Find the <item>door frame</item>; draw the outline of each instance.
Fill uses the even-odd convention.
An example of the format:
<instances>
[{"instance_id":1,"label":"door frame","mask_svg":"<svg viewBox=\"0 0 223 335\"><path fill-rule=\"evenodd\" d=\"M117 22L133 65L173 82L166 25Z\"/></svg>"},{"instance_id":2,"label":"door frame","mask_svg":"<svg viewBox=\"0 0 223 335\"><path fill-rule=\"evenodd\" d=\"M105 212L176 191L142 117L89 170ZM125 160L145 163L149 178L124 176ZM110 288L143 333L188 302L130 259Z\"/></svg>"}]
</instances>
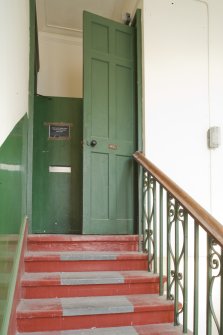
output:
<instances>
[{"instance_id":1,"label":"door frame","mask_svg":"<svg viewBox=\"0 0 223 335\"><path fill-rule=\"evenodd\" d=\"M33 136L34 114L34 98L36 94L37 85L37 76L38 68L36 65L38 61L38 52L37 43L38 43L37 39L38 33L37 29L36 12L36 0L29 0L29 23L30 27L29 32L29 43L30 47L29 60L29 81L28 86L29 90L28 97L28 133L27 138L28 136L27 159L27 184L26 189L27 195L26 212L28 217L29 223L29 233L32 233L32 196L33 186L32 188L33 182Z\"/></svg>"},{"instance_id":2,"label":"door frame","mask_svg":"<svg viewBox=\"0 0 223 335\"><path fill-rule=\"evenodd\" d=\"M27 175L28 173L27 186L27 214L29 218L29 228L30 234L32 231L32 224L31 220L32 216L32 176L33 154L33 127L34 105L34 97L36 93L36 69L35 62L37 37L36 30L36 0L29 0L30 14L30 41L29 70L29 109L28 132L28 168ZM141 9L137 9L135 13L132 21L132 25L136 27L136 73L137 87L136 91L137 111L137 147L139 151L144 151L143 128L143 119L142 96L142 32ZM140 204L142 200L142 184L143 183L139 182L138 187L138 220L137 224L139 227L139 222L141 217L139 212ZM82 223L82 229L83 227L83 221Z\"/></svg>"},{"instance_id":3,"label":"door frame","mask_svg":"<svg viewBox=\"0 0 223 335\"><path fill-rule=\"evenodd\" d=\"M132 25L136 27L136 68L137 66L136 72L137 88L136 92L137 96L137 130L138 134L137 139L138 151L144 152L144 128L143 109L142 100L143 96L142 65L142 18L141 9L137 9L133 18ZM142 216L143 188L143 172L142 167L138 166L137 165L136 170L138 177L138 183L137 188L138 192L136 209L137 213L137 223L136 221L137 229L137 234L141 236L141 220Z\"/></svg>"},{"instance_id":4,"label":"door frame","mask_svg":"<svg viewBox=\"0 0 223 335\"><path fill-rule=\"evenodd\" d=\"M139 151L143 151L144 149L143 132L143 123L142 102L142 20L141 9L137 9L134 16L132 23L133 26L136 27L136 79L137 83L136 87L137 87L136 91L137 99L137 136L137 150Z\"/></svg>"}]
</instances>

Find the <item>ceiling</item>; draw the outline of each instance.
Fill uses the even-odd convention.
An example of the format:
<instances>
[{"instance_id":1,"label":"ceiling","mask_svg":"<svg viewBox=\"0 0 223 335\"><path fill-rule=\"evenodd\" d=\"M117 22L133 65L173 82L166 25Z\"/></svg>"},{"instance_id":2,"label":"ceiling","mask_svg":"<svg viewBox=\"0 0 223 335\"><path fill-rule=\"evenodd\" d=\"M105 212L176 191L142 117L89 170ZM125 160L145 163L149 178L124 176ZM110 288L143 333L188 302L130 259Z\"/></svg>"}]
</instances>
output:
<instances>
[{"instance_id":1,"label":"ceiling","mask_svg":"<svg viewBox=\"0 0 223 335\"><path fill-rule=\"evenodd\" d=\"M123 21L126 12L133 13L139 0L36 0L37 12L38 26L38 30L42 32L46 32L67 35L78 37L82 37L82 24L83 10L86 10L102 16L108 18L121 22Z\"/></svg>"}]
</instances>

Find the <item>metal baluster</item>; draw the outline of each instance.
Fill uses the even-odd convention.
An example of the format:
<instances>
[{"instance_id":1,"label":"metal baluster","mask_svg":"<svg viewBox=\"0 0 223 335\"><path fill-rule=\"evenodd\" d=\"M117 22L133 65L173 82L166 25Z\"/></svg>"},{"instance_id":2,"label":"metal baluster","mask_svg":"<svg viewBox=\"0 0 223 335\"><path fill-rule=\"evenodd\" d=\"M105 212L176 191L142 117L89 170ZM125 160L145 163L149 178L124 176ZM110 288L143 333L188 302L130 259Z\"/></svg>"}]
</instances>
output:
<instances>
[{"instance_id":1,"label":"metal baluster","mask_svg":"<svg viewBox=\"0 0 223 335\"><path fill-rule=\"evenodd\" d=\"M198 303L199 297L199 226L195 221L194 223L194 321L193 334L196 335L198 335L198 329L199 322L198 317L199 319L199 307Z\"/></svg>"},{"instance_id":2,"label":"metal baluster","mask_svg":"<svg viewBox=\"0 0 223 335\"><path fill-rule=\"evenodd\" d=\"M176 212L177 214L175 220L175 250L174 269L174 281L175 279L174 294L174 323L175 325L179 325L178 316L179 298L179 288L178 283L179 265L179 221L178 216L179 208L179 204L180 203L176 202Z\"/></svg>"},{"instance_id":3,"label":"metal baluster","mask_svg":"<svg viewBox=\"0 0 223 335\"><path fill-rule=\"evenodd\" d=\"M219 321L215 310L215 305L212 298L213 296L213 292L214 284L217 278L221 279L220 280L221 285L222 283L222 251L219 252L219 247L215 240L214 239L210 237L209 240L209 252L208 263L210 274L209 282L208 301L208 305L210 314L211 324L213 320L218 332L218 334L222 334L221 331L221 324L222 320L220 314L220 319ZM211 325L209 325L210 333L211 334L212 332ZM219 312L222 313L222 311Z\"/></svg>"},{"instance_id":4,"label":"metal baluster","mask_svg":"<svg viewBox=\"0 0 223 335\"><path fill-rule=\"evenodd\" d=\"M151 178L152 178L150 174L148 172L148 184L147 201L147 210L148 208L147 217L147 234L148 252L148 256L149 272L153 271L152 270L152 254L151 252L152 248L150 236L151 232L152 211L152 207L151 190Z\"/></svg>"},{"instance_id":5,"label":"metal baluster","mask_svg":"<svg viewBox=\"0 0 223 335\"><path fill-rule=\"evenodd\" d=\"M210 304L210 297L211 293L210 290L212 274L212 269L210 265L211 253L211 240L210 236L207 236L207 292L206 315L207 313L206 320L206 333L207 335L211 335L212 331L212 320Z\"/></svg>"},{"instance_id":6,"label":"metal baluster","mask_svg":"<svg viewBox=\"0 0 223 335\"><path fill-rule=\"evenodd\" d=\"M211 271L211 275L210 279L208 300L210 312L211 314L211 321L214 321L214 323L217 329L219 335L220 333L220 328L221 316L220 319L220 323L219 321L215 310L215 306L212 299L213 293L214 284L217 278L219 277L221 283L222 277L221 279L222 273L222 257L221 250L219 253L219 247L213 238L209 237L209 251L208 264ZM210 333L211 335L211 330Z\"/></svg>"},{"instance_id":7,"label":"metal baluster","mask_svg":"<svg viewBox=\"0 0 223 335\"><path fill-rule=\"evenodd\" d=\"M154 273L157 273L157 205L156 188L156 181L154 178L153 183L153 219L152 221L153 225L152 229L153 235L153 244L154 262L154 269L153 267Z\"/></svg>"},{"instance_id":8,"label":"metal baluster","mask_svg":"<svg viewBox=\"0 0 223 335\"><path fill-rule=\"evenodd\" d=\"M142 232L143 238L142 242L143 246L143 250L145 253L146 249L146 234L147 212L147 202L146 197L148 190L147 175L148 175L147 171L143 169L143 199L142 203L143 207L142 212Z\"/></svg>"},{"instance_id":9,"label":"metal baluster","mask_svg":"<svg viewBox=\"0 0 223 335\"><path fill-rule=\"evenodd\" d=\"M170 208L171 204L170 206L171 200L170 202L171 197L169 193L167 193L167 299L171 299L170 285L171 281L171 268L170 246L170 242L169 244L170 238L170 229L171 225Z\"/></svg>"},{"instance_id":10,"label":"metal baluster","mask_svg":"<svg viewBox=\"0 0 223 335\"><path fill-rule=\"evenodd\" d=\"M142 240L141 242L142 237L142 233L143 217L143 179L143 170L141 166L139 164L138 167L138 205L138 249L140 253L142 250Z\"/></svg>"},{"instance_id":11,"label":"metal baluster","mask_svg":"<svg viewBox=\"0 0 223 335\"><path fill-rule=\"evenodd\" d=\"M188 214L189 213L185 212L184 225L184 284L183 299L184 303L183 310L183 333L187 333L188 329Z\"/></svg>"},{"instance_id":12,"label":"metal baluster","mask_svg":"<svg viewBox=\"0 0 223 335\"><path fill-rule=\"evenodd\" d=\"M220 335L223 335L223 302L222 304L223 300L223 249L221 249L221 261L220 268L221 266L220 273L221 279L220 277L221 285L220 300L221 301L220 308Z\"/></svg>"},{"instance_id":13,"label":"metal baluster","mask_svg":"<svg viewBox=\"0 0 223 335\"><path fill-rule=\"evenodd\" d=\"M160 225L159 230L160 228L159 235L159 257L159 274L160 272L159 278L160 282L159 283L159 295L162 296L164 292L163 275L163 188L161 184L160 185L160 190L159 197L160 195L159 208L159 215Z\"/></svg>"}]
</instances>

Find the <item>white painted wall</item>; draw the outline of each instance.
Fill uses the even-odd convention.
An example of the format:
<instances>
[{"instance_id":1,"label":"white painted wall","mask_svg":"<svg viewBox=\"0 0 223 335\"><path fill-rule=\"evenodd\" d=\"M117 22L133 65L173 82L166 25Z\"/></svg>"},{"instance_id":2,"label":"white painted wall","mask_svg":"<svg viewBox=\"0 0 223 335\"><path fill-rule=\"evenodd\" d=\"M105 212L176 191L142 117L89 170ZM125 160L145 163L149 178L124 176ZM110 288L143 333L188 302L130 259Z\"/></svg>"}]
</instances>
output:
<instances>
[{"instance_id":1,"label":"white painted wall","mask_svg":"<svg viewBox=\"0 0 223 335\"><path fill-rule=\"evenodd\" d=\"M28 86L29 64L29 4L28 0L4 0L1 1L0 22L0 43L1 47L0 58L0 121L0 146L14 127L24 114L28 112Z\"/></svg>"},{"instance_id":2,"label":"white painted wall","mask_svg":"<svg viewBox=\"0 0 223 335\"><path fill-rule=\"evenodd\" d=\"M210 110L211 108L210 122L211 126L217 126L221 127L221 137L222 143L220 148L211 151L211 181L212 187L211 191L212 195L212 211L214 216L223 223L223 209L222 205L223 193L223 122L223 42L222 38L223 24L223 2L220 0L209 0L210 26Z\"/></svg>"},{"instance_id":3,"label":"white painted wall","mask_svg":"<svg viewBox=\"0 0 223 335\"><path fill-rule=\"evenodd\" d=\"M209 126L208 57L208 26L207 11L205 5L197 1L191 0L145 0L143 13L144 19L144 78L145 82L144 91L146 154L151 160L208 209L210 209L210 155L206 142L206 132Z\"/></svg>"},{"instance_id":4,"label":"white painted wall","mask_svg":"<svg viewBox=\"0 0 223 335\"><path fill-rule=\"evenodd\" d=\"M223 192L223 144L220 148L210 151L207 147L206 135L209 126L220 126L223 134L223 118L222 114L223 106L223 43L221 33L223 29L223 2L219 0L209 0L208 2L196 0L145 0L143 12L144 20L144 92L146 152L149 158L153 161L215 216L219 221L223 222L222 200Z\"/></svg>"},{"instance_id":5,"label":"white painted wall","mask_svg":"<svg viewBox=\"0 0 223 335\"><path fill-rule=\"evenodd\" d=\"M38 94L47 96L70 97L82 97L83 74L83 62L82 43L82 39L73 37L41 32L40 31L39 36L40 68L40 71L38 75L38 85L37 90Z\"/></svg>"},{"instance_id":6,"label":"white painted wall","mask_svg":"<svg viewBox=\"0 0 223 335\"><path fill-rule=\"evenodd\" d=\"M223 147L210 151L207 147L207 131L210 126L219 126L223 129L223 78L223 43L222 39L223 23L223 0L211 0L206 2L197 0L145 0L143 9L144 82L145 134L146 153L149 158L223 223L222 199L223 195ZM205 334L205 289L205 277L203 277L199 287L200 299L200 317L199 334ZM201 237L200 253L201 257L200 261L201 275L206 272L206 237L203 233ZM193 231L190 223L189 264L189 269L193 269L193 261L191 257L193 246ZM191 289L193 281L193 272L190 270L189 279L190 301L194 294ZM219 307L214 298L214 306L219 313ZM190 306L189 324L192 329ZM219 290L215 296L219 299ZM218 334L215 329L213 334Z\"/></svg>"}]
</instances>

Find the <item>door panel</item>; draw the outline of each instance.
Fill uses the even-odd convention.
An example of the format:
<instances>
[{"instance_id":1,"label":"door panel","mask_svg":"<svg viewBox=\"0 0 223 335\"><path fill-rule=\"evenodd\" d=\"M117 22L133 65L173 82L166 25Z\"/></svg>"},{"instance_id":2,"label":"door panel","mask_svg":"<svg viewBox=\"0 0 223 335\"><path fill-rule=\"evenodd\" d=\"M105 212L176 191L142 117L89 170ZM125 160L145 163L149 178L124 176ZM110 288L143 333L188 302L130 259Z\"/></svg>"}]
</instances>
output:
<instances>
[{"instance_id":1,"label":"door panel","mask_svg":"<svg viewBox=\"0 0 223 335\"><path fill-rule=\"evenodd\" d=\"M118 57L130 60L132 60L134 55L133 45L133 41L132 36L128 31L123 31L116 29L115 32L115 48L116 54Z\"/></svg>"},{"instance_id":2,"label":"door panel","mask_svg":"<svg viewBox=\"0 0 223 335\"><path fill-rule=\"evenodd\" d=\"M99 21L101 22L91 21L91 38L92 50L101 51L99 52L108 53L109 51L109 27L108 27L106 22L104 21L105 22L104 26L102 20ZM85 17L86 17L87 13L84 13Z\"/></svg>"},{"instance_id":3,"label":"door panel","mask_svg":"<svg viewBox=\"0 0 223 335\"><path fill-rule=\"evenodd\" d=\"M96 136L106 138L108 138L109 134L109 118L108 113L104 112L109 109L109 94L108 90L109 68L109 64L106 62L98 60L92 60L92 82L91 86L92 88L92 97L91 95L92 103L92 112L91 123L92 127L91 132L92 136ZM98 84L96 83L100 83L101 88L102 89L98 90Z\"/></svg>"},{"instance_id":4,"label":"door panel","mask_svg":"<svg viewBox=\"0 0 223 335\"><path fill-rule=\"evenodd\" d=\"M116 89L116 136L118 139L132 143L132 139L134 139L135 133L135 115L134 97L132 97L133 88L133 84L132 79L133 78L132 69L118 65L116 68L116 84L117 82Z\"/></svg>"},{"instance_id":5,"label":"door panel","mask_svg":"<svg viewBox=\"0 0 223 335\"><path fill-rule=\"evenodd\" d=\"M83 232L90 234L133 234L135 216L133 192L134 184L134 171L132 159L132 154L136 148L136 118L135 95L135 61L134 57L135 29L100 17L96 15L84 12L84 146L83 205ZM93 139L97 142L91 145Z\"/></svg>"},{"instance_id":6,"label":"door panel","mask_svg":"<svg viewBox=\"0 0 223 335\"><path fill-rule=\"evenodd\" d=\"M60 234L77 233L81 233L82 227L82 149L81 145L83 120L82 115L82 99L60 98L52 98L37 96L35 100L34 127L34 139L33 194L33 208L32 229L33 233L55 233ZM70 124L70 134L69 138L49 138L49 124L55 124L59 125Z\"/></svg>"},{"instance_id":7,"label":"door panel","mask_svg":"<svg viewBox=\"0 0 223 335\"><path fill-rule=\"evenodd\" d=\"M93 153L91 156L91 197L92 201L91 204L91 208L92 218L95 220L108 220L109 216L108 196L109 180L108 172L109 170L109 158L108 154L97 153ZM100 203L100 206L97 204Z\"/></svg>"},{"instance_id":8,"label":"door panel","mask_svg":"<svg viewBox=\"0 0 223 335\"><path fill-rule=\"evenodd\" d=\"M69 173L49 173L48 180L45 185L48 185L45 189L47 196L47 207L43 213L45 220L43 230L45 234L45 232L61 234L62 233L70 233L72 230L71 226L72 210L72 204L70 200L72 190L71 185L72 187L71 174Z\"/></svg>"}]
</instances>

